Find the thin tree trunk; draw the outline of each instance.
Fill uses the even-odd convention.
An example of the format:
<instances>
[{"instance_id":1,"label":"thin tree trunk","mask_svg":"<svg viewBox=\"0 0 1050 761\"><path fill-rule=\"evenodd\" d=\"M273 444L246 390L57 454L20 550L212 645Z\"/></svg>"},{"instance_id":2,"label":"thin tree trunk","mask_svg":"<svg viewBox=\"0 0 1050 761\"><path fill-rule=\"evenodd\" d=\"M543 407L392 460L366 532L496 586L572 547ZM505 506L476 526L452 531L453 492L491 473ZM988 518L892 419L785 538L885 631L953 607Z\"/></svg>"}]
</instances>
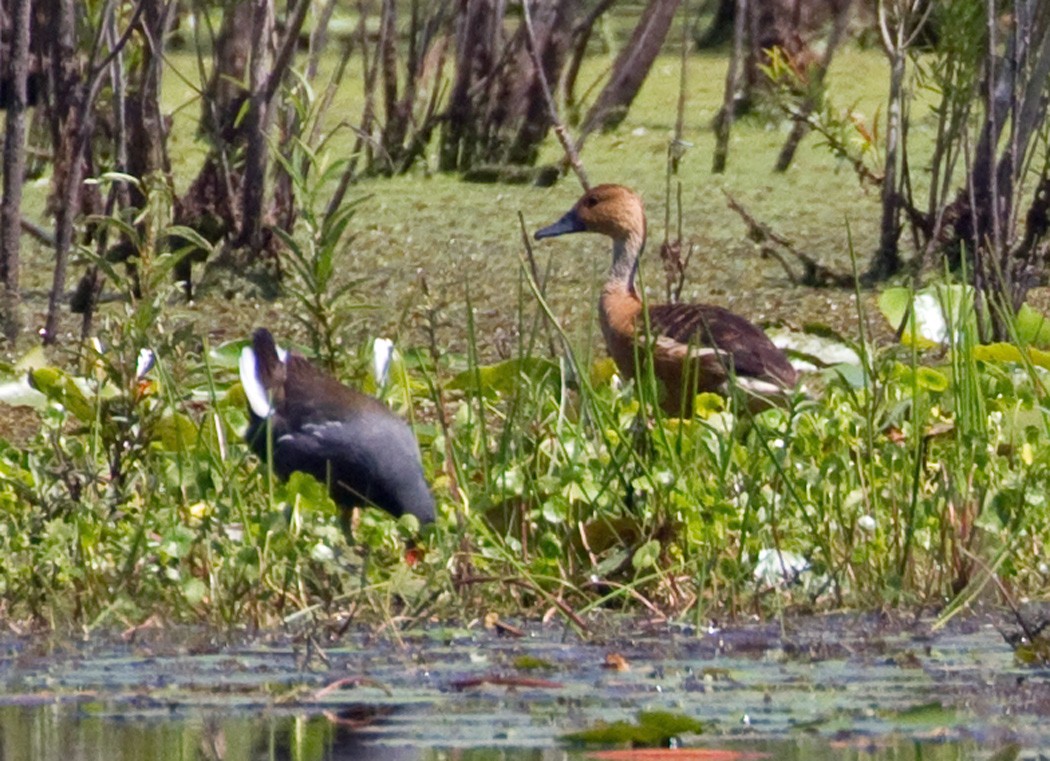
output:
<instances>
[{"instance_id":1,"label":"thin tree trunk","mask_svg":"<svg viewBox=\"0 0 1050 761\"><path fill-rule=\"evenodd\" d=\"M851 12L852 0L847 0L836 16L832 30L827 41L824 54L812 74L814 80L810 85L810 93L801 105L794 122L792 130L779 155L774 171L783 172L789 168L798 146L808 130L808 119L818 104L819 95L823 88L823 82L838 46L845 35ZM797 27L799 10L796 4L796 16L795 23Z\"/></svg>"},{"instance_id":2,"label":"thin tree trunk","mask_svg":"<svg viewBox=\"0 0 1050 761\"><path fill-rule=\"evenodd\" d=\"M898 43L887 50L891 59L890 87L888 99L884 174L880 192L882 211L879 246L869 268L868 275L873 279L882 280L898 272L901 266L899 247L900 213L900 201L898 193L898 170L900 163L899 151L902 137L903 121L902 117L906 52Z\"/></svg>"},{"instance_id":3,"label":"thin tree trunk","mask_svg":"<svg viewBox=\"0 0 1050 761\"><path fill-rule=\"evenodd\" d=\"M57 114L55 120L56 179L59 189L59 202L56 211L56 237L54 269L43 336L44 345L50 345L56 341L59 309L64 293L69 252L72 245L74 221L80 209L83 172L83 143L78 137L87 130L81 121L88 117L83 106L84 95L75 40L76 0L52 0L51 19L52 50Z\"/></svg>"},{"instance_id":4,"label":"thin tree trunk","mask_svg":"<svg viewBox=\"0 0 1050 761\"><path fill-rule=\"evenodd\" d=\"M610 78L584 120L581 132L584 136L595 130L615 127L625 118L629 108L644 82L655 59L659 53L677 12L680 0L650 0L628 44L617 58Z\"/></svg>"},{"instance_id":5,"label":"thin tree trunk","mask_svg":"<svg viewBox=\"0 0 1050 761\"><path fill-rule=\"evenodd\" d=\"M30 18L31 0L15 0L12 9L12 42L9 67L10 89L6 119L3 154L3 198L0 213L0 279L3 289L2 302L4 334L10 344L14 344L21 329L19 279L21 203L25 164L24 148L26 127L27 87L29 60Z\"/></svg>"},{"instance_id":6,"label":"thin tree trunk","mask_svg":"<svg viewBox=\"0 0 1050 761\"><path fill-rule=\"evenodd\" d=\"M267 97L267 86L270 80L270 42L274 21L272 0L253 0L253 22L249 104L246 120L247 144L241 202L241 228L238 241L257 251L262 248L262 227L268 147L266 137L269 120L269 105Z\"/></svg>"},{"instance_id":7,"label":"thin tree trunk","mask_svg":"<svg viewBox=\"0 0 1050 761\"><path fill-rule=\"evenodd\" d=\"M716 118L716 145L713 156L712 173L721 174L726 168L730 135L735 113L747 32L747 20L749 16L749 0L736 0L737 5L734 19L733 50L728 64L723 104L720 112Z\"/></svg>"},{"instance_id":8,"label":"thin tree trunk","mask_svg":"<svg viewBox=\"0 0 1050 761\"><path fill-rule=\"evenodd\" d=\"M571 114L577 106L575 94L575 85L596 23L613 4L616 0L600 0L583 19L574 26L573 33L573 51L561 83L561 90L566 112Z\"/></svg>"}]
</instances>

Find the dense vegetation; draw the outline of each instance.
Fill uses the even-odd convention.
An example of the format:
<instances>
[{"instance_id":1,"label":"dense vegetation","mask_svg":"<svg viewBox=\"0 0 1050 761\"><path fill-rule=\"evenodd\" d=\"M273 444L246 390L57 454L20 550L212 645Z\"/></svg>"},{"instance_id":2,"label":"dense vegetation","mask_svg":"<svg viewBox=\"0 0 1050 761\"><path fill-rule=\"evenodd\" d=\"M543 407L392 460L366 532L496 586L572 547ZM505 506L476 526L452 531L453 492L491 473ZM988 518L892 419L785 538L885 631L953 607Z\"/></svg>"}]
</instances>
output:
<instances>
[{"instance_id":1,"label":"dense vegetation","mask_svg":"<svg viewBox=\"0 0 1050 761\"><path fill-rule=\"evenodd\" d=\"M726 63L719 55L689 59L690 118L676 145L693 145L670 183L665 158L675 122L679 58L659 58L638 103L616 132L591 137L584 155L593 178L639 186L650 207L650 258L644 274L652 299L665 297L656 251L681 213L681 245L698 251L683 295L728 304L755 319L780 322L784 340L817 365L788 406L753 415L718 397L703 397L694 420L665 419L653 383L622 386L599 347L592 306L607 254L597 241L527 252L514 212L525 208L529 227L550 222L573 201L576 189L473 186L417 168L402 178L365 180L351 189L339 216L324 213L354 139L343 130L322 145L281 154L299 218L278 249L283 288L275 300L263 301L252 280L217 270L188 306L170 276L181 255L165 243L174 237L210 248L193 230L172 224L170 189L134 179L145 203L134 219L101 214L84 221L134 241L139 263L133 275L85 246L79 255L106 273L113 298L100 306L92 338L78 342L69 316L50 355L26 342L9 347L0 417L0 616L11 629L38 623L89 630L167 621L201 621L221 627L288 625L337 629L351 621L410 626L431 617L468 619L489 610L505 615L561 614L580 627L597 607L698 620L746 612L906 605L949 611L988 594L1016 599L1043 590L1048 559L1048 421L1044 404L1048 338L1036 311L997 315L1011 340L994 344L969 286L941 284L922 289L949 324L937 335L907 316L912 280L882 296L858 289L808 291L784 282L776 263L758 265L745 226L727 211L706 166ZM236 353L256 324L265 324L346 379L377 393L414 423L441 515L409 563L403 556L411 529L375 511L362 511L349 544L322 486L305 477L279 483L241 443L247 411L236 377ZM763 112L736 124L730 172L718 183L829 266L856 274L879 241L879 199L858 191L840 142L804 144L788 176L768 173L782 136L776 114ZM885 87L880 54L853 50L840 56L842 91L830 75L831 102L852 103L841 123L877 113ZM175 112L176 186L202 158L192 120L180 109L195 96L173 75L163 97ZM372 337L393 336L399 349L384 385L370 371ZM135 373L140 350L149 348L158 360L145 379ZM936 121L913 126L913 142L930 146ZM27 186L27 209L43 207L44 190ZM43 323L43 303L29 299L30 324ZM172 57L173 71L192 70L193 59ZM48 262L43 248L27 253L27 261ZM126 176L101 175L102 191Z\"/></svg>"}]
</instances>

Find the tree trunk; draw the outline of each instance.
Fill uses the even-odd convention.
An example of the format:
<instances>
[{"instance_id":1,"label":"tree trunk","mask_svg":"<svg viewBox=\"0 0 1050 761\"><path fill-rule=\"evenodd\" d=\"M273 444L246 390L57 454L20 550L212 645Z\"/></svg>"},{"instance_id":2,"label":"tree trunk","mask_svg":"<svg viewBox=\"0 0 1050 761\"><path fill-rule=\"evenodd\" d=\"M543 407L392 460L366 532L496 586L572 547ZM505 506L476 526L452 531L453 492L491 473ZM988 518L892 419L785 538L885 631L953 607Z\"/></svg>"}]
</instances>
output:
<instances>
[{"instance_id":1,"label":"tree trunk","mask_svg":"<svg viewBox=\"0 0 1050 761\"><path fill-rule=\"evenodd\" d=\"M534 38L536 53L542 67L542 72L538 71L525 45L519 53L516 68L519 74L512 82L511 100L520 105L512 112L513 121L519 125L516 135L512 137L507 153L507 162L514 164L530 165L535 164L540 145L552 126L552 117L543 88L542 76L546 82L556 81L564 65L570 42L570 32L576 5L572 0L531 0L534 9L532 13ZM532 72L527 77L524 72Z\"/></svg>"},{"instance_id":2,"label":"tree trunk","mask_svg":"<svg viewBox=\"0 0 1050 761\"><path fill-rule=\"evenodd\" d=\"M794 122L792 130L779 155L775 167L775 171L784 172L789 168L799 144L808 131L809 117L819 105L823 94L823 83L837 47L846 33L852 4L852 0L845 0L839 9L825 47L825 51L819 62L802 72L810 81L807 95L800 106ZM795 22L799 21L796 14Z\"/></svg>"},{"instance_id":3,"label":"tree trunk","mask_svg":"<svg viewBox=\"0 0 1050 761\"><path fill-rule=\"evenodd\" d=\"M143 8L139 54L130 58L134 65L126 72L127 60L122 54L111 62L115 115L119 127L115 136L116 170L141 179L161 175L174 198L167 144L168 127L160 106L160 94L164 61L161 50L174 18L175 3L170 0L141 0ZM75 292L72 304L73 312L83 312L81 334L85 339L91 332L94 311L103 283L98 267L94 265L82 279ZM119 196L108 201L106 213L111 214L115 203L122 208L144 209L148 200L137 183L113 185ZM138 255L131 240L125 236L115 248L105 252L105 240L100 241L102 248L99 253L114 261L127 260ZM117 44L114 19L111 23L110 45ZM135 277L134 263L128 262L127 266ZM138 293L138 282L133 286Z\"/></svg>"},{"instance_id":4,"label":"tree trunk","mask_svg":"<svg viewBox=\"0 0 1050 761\"><path fill-rule=\"evenodd\" d=\"M616 0L600 0L581 21L574 26L573 31L572 53L560 86L567 114L566 119L574 123L577 116L577 102L575 94L575 86L595 25L601 17L613 4Z\"/></svg>"},{"instance_id":5,"label":"tree trunk","mask_svg":"<svg viewBox=\"0 0 1050 761\"><path fill-rule=\"evenodd\" d=\"M476 135L474 111L472 106L471 87L474 82L489 75L493 66L492 53L484 34L490 25L493 9L491 0L460 0L457 36L456 77L450 94L439 157L439 168L443 171L454 171L471 165Z\"/></svg>"},{"instance_id":6,"label":"tree trunk","mask_svg":"<svg viewBox=\"0 0 1050 761\"><path fill-rule=\"evenodd\" d=\"M20 331L20 301L19 278L21 203L25 165L24 152L29 60L30 12L31 0L15 0L12 9L12 43L9 64L4 74L10 83L9 88L3 152L3 197L0 215L0 284L2 288L3 331L9 345L13 345Z\"/></svg>"},{"instance_id":7,"label":"tree trunk","mask_svg":"<svg viewBox=\"0 0 1050 761\"><path fill-rule=\"evenodd\" d=\"M274 21L272 0L254 0L249 105L246 120L247 147L242 188L242 201L240 241L258 252L262 247L262 226L268 152L267 135L270 111L266 91L270 75L270 47Z\"/></svg>"},{"instance_id":8,"label":"tree trunk","mask_svg":"<svg viewBox=\"0 0 1050 761\"><path fill-rule=\"evenodd\" d=\"M732 39L734 34L739 11L737 0L717 0L718 4L714 17L708 27L701 32L697 29L694 33L694 41L697 49L704 49L716 47Z\"/></svg>"},{"instance_id":9,"label":"tree trunk","mask_svg":"<svg viewBox=\"0 0 1050 761\"><path fill-rule=\"evenodd\" d=\"M581 131L585 135L597 129L610 129L621 123L626 116L629 108L644 82L653 63L661 48L676 14L680 0L650 0L627 45L617 58L610 78L585 118Z\"/></svg>"},{"instance_id":10,"label":"tree trunk","mask_svg":"<svg viewBox=\"0 0 1050 761\"><path fill-rule=\"evenodd\" d=\"M749 0L735 0L736 4L733 39L733 49L727 70L725 88L722 107L716 118L716 145L713 156L712 173L721 174L726 168L730 135L740 90L741 72L745 51L747 19L749 18Z\"/></svg>"},{"instance_id":11,"label":"tree trunk","mask_svg":"<svg viewBox=\"0 0 1050 761\"><path fill-rule=\"evenodd\" d=\"M55 211L56 227L55 261L43 337L45 345L53 344L57 338L58 316L64 292L69 251L72 245L74 222L80 210L84 162L82 136L90 130L83 122L88 116L84 107L85 95L80 69L80 59L76 46L75 28L77 0L52 0L51 15L52 64L55 87L54 113L52 119L53 142L55 149L54 185L58 199Z\"/></svg>"},{"instance_id":12,"label":"tree trunk","mask_svg":"<svg viewBox=\"0 0 1050 761\"><path fill-rule=\"evenodd\" d=\"M904 95L903 90L906 50L896 47L890 51L891 65L889 100L887 112L886 143L883 179L881 189L881 199L882 211L879 246L867 272L868 279L883 280L900 271L901 263L899 248L900 226L900 199L898 191L898 170L900 163L899 151L902 140Z\"/></svg>"}]
</instances>

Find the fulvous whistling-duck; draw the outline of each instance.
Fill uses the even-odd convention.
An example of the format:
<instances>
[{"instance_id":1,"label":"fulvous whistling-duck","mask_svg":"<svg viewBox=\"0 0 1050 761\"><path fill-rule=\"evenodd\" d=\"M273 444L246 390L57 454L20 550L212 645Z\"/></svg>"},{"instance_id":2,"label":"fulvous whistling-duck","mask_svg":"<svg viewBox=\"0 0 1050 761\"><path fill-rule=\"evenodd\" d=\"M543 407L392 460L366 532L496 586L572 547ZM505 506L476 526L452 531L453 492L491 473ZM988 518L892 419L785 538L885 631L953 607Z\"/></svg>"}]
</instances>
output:
<instances>
[{"instance_id":1,"label":"fulvous whistling-duck","mask_svg":"<svg viewBox=\"0 0 1050 761\"><path fill-rule=\"evenodd\" d=\"M797 383L797 374L783 352L753 323L723 308L705 304L664 304L647 307L648 333L642 302L636 286L639 259L646 240L646 220L641 198L627 187L608 183L588 190L560 220L535 232L536 240L576 232L596 232L612 238L612 265L600 298L600 322L607 348L623 376L633 378L637 367L636 344L647 335L652 336L653 373L664 383L667 393L661 406L670 415L690 414L694 396L700 392L716 392L727 395L734 386L747 392L752 400L749 406L756 410L767 405L770 398L781 397Z\"/></svg>"},{"instance_id":2,"label":"fulvous whistling-duck","mask_svg":"<svg viewBox=\"0 0 1050 761\"><path fill-rule=\"evenodd\" d=\"M262 327L254 332L251 346L243 349L240 359L240 375L249 404L250 422L246 438L252 450L265 461L272 446L274 472L284 480L297 471L307 473L329 486L332 499L343 508L374 505L397 517L410 513L423 525L435 521L435 504L424 477L418 444L409 426L374 397L358 392L317 369L301 355L278 348L271 333ZM272 445L267 442L267 427L271 429Z\"/></svg>"}]
</instances>

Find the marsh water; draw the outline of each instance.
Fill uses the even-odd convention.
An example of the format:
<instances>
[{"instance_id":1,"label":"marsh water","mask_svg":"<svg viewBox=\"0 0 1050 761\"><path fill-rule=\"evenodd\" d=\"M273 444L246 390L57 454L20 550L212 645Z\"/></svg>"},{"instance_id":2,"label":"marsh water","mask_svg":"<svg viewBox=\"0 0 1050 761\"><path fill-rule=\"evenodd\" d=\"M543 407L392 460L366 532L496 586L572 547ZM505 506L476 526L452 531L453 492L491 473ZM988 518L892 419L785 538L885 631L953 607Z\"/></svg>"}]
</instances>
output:
<instances>
[{"instance_id":1,"label":"marsh water","mask_svg":"<svg viewBox=\"0 0 1050 761\"><path fill-rule=\"evenodd\" d=\"M1050 670L1019 666L1002 634L1003 621L977 617L933 633L927 624L868 617L824 617L790 622L705 629L621 622L583 637L554 625L523 625L519 637L484 628L432 628L395 638L359 631L331 645L263 638L230 646L201 631L148 630L132 638L61 646L27 638L5 640L0 661L0 759L43 761L147 759L346 759L439 760L667 759L725 761L736 759L986 759L1041 758L1050 750ZM704 731L676 737L676 754L572 744L562 736L606 722L635 722L641 711L666 711L700 720Z\"/></svg>"}]
</instances>

